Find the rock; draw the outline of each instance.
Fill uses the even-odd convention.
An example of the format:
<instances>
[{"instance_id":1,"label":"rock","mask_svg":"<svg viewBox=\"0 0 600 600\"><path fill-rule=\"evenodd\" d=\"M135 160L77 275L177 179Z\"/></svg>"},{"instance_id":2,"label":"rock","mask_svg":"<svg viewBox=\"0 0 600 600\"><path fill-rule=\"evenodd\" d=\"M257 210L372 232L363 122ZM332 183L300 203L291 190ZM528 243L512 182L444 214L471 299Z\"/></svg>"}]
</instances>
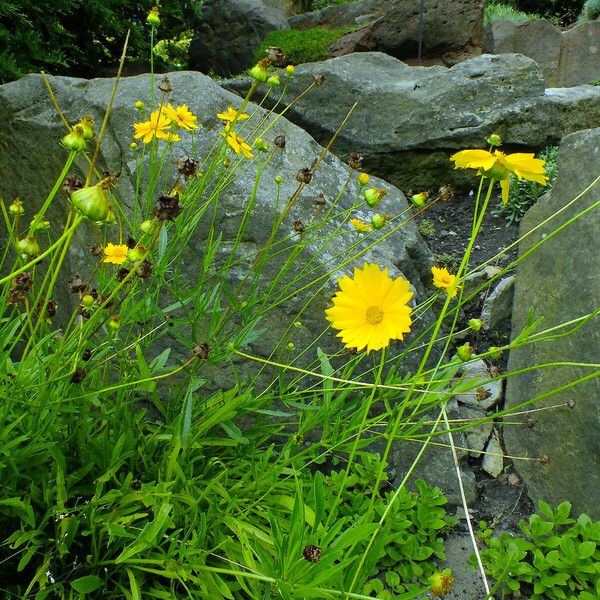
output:
<instances>
[{"instance_id":1,"label":"rock","mask_svg":"<svg viewBox=\"0 0 600 600\"><path fill-rule=\"evenodd\" d=\"M494 430L490 439L485 449L484 457L482 463L482 469L496 479L501 474L504 467L503 458L503 451L498 434L495 430Z\"/></svg>"},{"instance_id":2,"label":"rock","mask_svg":"<svg viewBox=\"0 0 600 600\"><path fill-rule=\"evenodd\" d=\"M287 21L282 12L274 8L268 7L259 0L205 0L202 7L202 19L190 44L188 65L190 69L199 70L204 73L213 73L224 78L242 73L256 62L254 56L256 50L266 35L273 30L288 28Z\"/></svg>"},{"instance_id":3,"label":"rock","mask_svg":"<svg viewBox=\"0 0 600 600\"><path fill-rule=\"evenodd\" d=\"M340 157L356 151L365 158L365 170L384 177L405 190L436 188L442 183L473 187L474 173L454 170L449 160L450 154L461 149L484 147L486 138L495 131L500 134L508 149L542 148L557 142L565 134L600 123L600 88L584 87L545 90L542 72L534 61L521 55L483 55L463 62L453 67L411 67L385 54L365 52L299 66L283 98L282 107L289 105L310 83L317 74L325 75L325 83L291 106L285 115L303 127L322 143L328 143L356 100L360 99L348 122L337 137L331 149ZM221 82L226 89L245 95L251 84L247 77Z\"/></svg>"},{"instance_id":4,"label":"rock","mask_svg":"<svg viewBox=\"0 0 600 600\"><path fill-rule=\"evenodd\" d=\"M562 404L558 409L535 412L534 426L504 425L504 438L508 454L533 458L548 456L544 461L515 461L515 467L523 479L534 503L544 500L554 505L566 499L574 504L573 514L585 512L593 519L600 518L598 491L600 487L600 414L598 410L600 379L596 378L527 405L531 409ZM549 237L552 231L582 210L600 200L600 191L597 185L570 207L524 239L518 249L522 256L535 244L544 239L548 241L520 262L516 270L513 315L513 338L520 333L527 322L532 308L534 319L543 318L542 329L550 328L597 310L600 294L600 233L596 211L583 217L553 237ZM521 225L521 235L525 234L561 209L597 177L596 165L600 156L600 127L568 135L561 143L558 162L558 177L552 190L526 213ZM596 319L592 319L571 335L510 351L508 370L515 371L539 364L568 361L597 364L600 356L600 330ZM592 372L590 368L557 367L526 372L507 378L506 407L523 410L523 404Z\"/></svg>"},{"instance_id":5,"label":"rock","mask_svg":"<svg viewBox=\"0 0 600 600\"><path fill-rule=\"evenodd\" d=\"M464 381L472 380L469 386L473 388L468 391L457 394L456 397L459 403L466 404L480 409L484 411L488 411L499 403L502 398L502 380L490 381L491 376L487 364L482 360L475 360L472 362L466 363L463 368Z\"/></svg>"},{"instance_id":6,"label":"rock","mask_svg":"<svg viewBox=\"0 0 600 600\"><path fill-rule=\"evenodd\" d=\"M484 46L486 52L493 54L517 53L522 54L536 61L544 75L546 86L551 87L559 86L559 63L561 55L561 31L559 27L543 19L535 19L522 23L506 20L496 20L489 23L486 28L486 42Z\"/></svg>"},{"instance_id":7,"label":"rock","mask_svg":"<svg viewBox=\"0 0 600 600\"><path fill-rule=\"evenodd\" d=\"M493 329L503 322L510 318L512 314L513 293L514 285L514 276L508 276L500 280L494 288L490 295L485 299L480 317L484 324L483 327L488 330Z\"/></svg>"},{"instance_id":8,"label":"rock","mask_svg":"<svg viewBox=\"0 0 600 600\"><path fill-rule=\"evenodd\" d=\"M559 85L568 86L586 84L600 79L600 20L582 23L566 31L561 34L561 58L559 68Z\"/></svg>"},{"instance_id":9,"label":"rock","mask_svg":"<svg viewBox=\"0 0 600 600\"><path fill-rule=\"evenodd\" d=\"M488 441L492 432L493 426L492 421L473 426L465 430L464 433L471 456L475 457L480 456ZM469 405L459 406L459 413L461 418L470 421L476 421L485 418L488 414L482 409L473 407Z\"/></svg>"},{"instance_id":10,"label":"rock","mask_svg":"<svg viewBox=\"0 0 600 600\"><path fill-rule=\"evenodd\" d=\"M448 499L449 504L458 506L462 504L455 464L450 449L446 446L449 442L446 434L440 437L432 438L434 443L439 441L443 446L429 444L420 460L415 467L410 477L411 482L417 479L423 479L430 485L440 485ZM421 448L420 444L421 440L417 442L398 443L392 450L390 454L390 462L395 466L394 477L390 478L393 486L397 486L401 483ZM473 504L477 498L475 476L467 461L468 453L457 449L462 481L468 504ZM452 400L447 403L446 408L449 420L460 418L457 402ZM466 448L466 440L463 431L453 433L455 445L459 448ZM382 454L381 442L377 442L374 446L374 451L378 451ZM428 421L437 419L437 413L427 416ZM423 428L423 432L430 431L431 426ZM444 428L443 421L439 428ZM439 483L441 477L444 484ZM409 487L415 488L412 483Z\"/></svg>"},{"instance_id":11,"label":"rock","mask_svg":"<svg viewBox=\"0 0 600 600\"><path fill-rule=\"evenodd\" d=\"M564 31L555 25L544 20L540 19L520 23L504 20L493 21L486 26L484 47L484 51L495 54L518 52L535 60L543 71L547 87L569 87L587 84L600 78L600 21L583 22Z\"/></svg>"},{"instance_id":12,"label":"rock","mask_svg":"<svg viewBox=\"0 0 600 600\"><path fill-rule=\"evenodd\" d=\"M270 8L276 9L288 17L304 13L310 9L312 4L312 0L262 0L263 4Z\"/></svg>"},{"instance_id":13,"label":"rock","mask_svg":"<svg viewBox=\"0 0 600 600\"><path fill-rule=\"evenodd\" d=\"M292 17L288 20L289 26L293 29L303 30L315 28L332 29L337 29L350 26L362 25L380 18L389 4L389 0L362 0L357 2L348 2L341 4L329 6L321 10L313 11Z\"/></svg>"},{"instance_id":14,"label":"rock","mask_svg":"<svg viewBox=\"0 0 600 600\"><path fill-rule=\"evenodd\" d=\"M354 52L379 51L409 62L417 61L420 35L420 4L411 0L367 0L329 7L325 9L290 19L291 28L304 29L312 27L321 27L330 29L360 24L365 26L357 31L352 31L338 40L330 49L331 56L340 56ZM483 3L479 0L448 0L441 2L434 0L425 0L423 17L422 60L428 64L441 64L452 65L467 58L481 53L483 37Z\"/></svg>"}]
</instances>

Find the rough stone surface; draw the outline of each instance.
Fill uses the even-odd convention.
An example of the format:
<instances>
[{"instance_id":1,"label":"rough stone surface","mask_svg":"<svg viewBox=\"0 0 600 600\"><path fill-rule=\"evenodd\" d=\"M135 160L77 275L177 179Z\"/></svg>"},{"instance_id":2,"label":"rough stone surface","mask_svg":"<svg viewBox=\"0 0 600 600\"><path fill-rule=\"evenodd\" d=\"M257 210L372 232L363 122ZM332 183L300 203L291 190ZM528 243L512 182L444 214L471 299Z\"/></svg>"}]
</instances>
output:
<instances>
[{"instance_id":1,"label":"rough stone surface","mask_svg":"<svg viewBox=\"0 0 600 600\"><path fill-rule=\"evenodd\" d=\"M280 11L287 17L298 15L310 10L311 6L311 0L261 0L266 6Z\"/></svg>"},{"instance_id":2,"label":"rough stone surface","mask_svg":"<svg viewBox=\"0 0 600 600\"><path fill-rule=\"evenodd\" d=\"M544 20L535 20L519 23L506 20L496 20L486 26L484 40L484 52L496 54L517 52L534 59L543 71L547 87L569 87L587 84L600 78L600 21L585 22L563 31L558 27Z\"/></svg>"},{"instance_id":3,"label":"rough stone surface","mask_svg":"<svg viewBox=\"0 0 600 600\"><path fill-rule=\"evenodd\" d=\"M386 178L405 190L430 188L447 182L473 186L473 173L454 170L448 158L455 151L471 147L484 147L486 137L495 132L500 134L508 151L545 147L559 141L566 134L600 123L600 88L585 86L574 88L545 90L542 72L534 61L521 55L483 55L463 62L453 67L412 67L385 54L368 52L354 54L298 67L280 106L286 106L310 85L314 75L324 74L325 82L305 95L286 112L286 116L303 127L322 143L328 142L354 103L358 103L346 125L338 135L332 149L340 157L356 151L364 156L367 171ZM246 77L222 82L223 86L243 96L251 83Z\"/></svg>"},{"instance_id":4,"label":"rough stone surface","mask_svg":"<svg viewBox=\"0 0 600 600\"><path fill-rule=\"evenodd\" d=\"M598 410L600 379L596 378L529 405L532 408L562 404L560 408L535 413L535 426L504 425L504 438L508 455L535 457L547 456L549 461L515 461L515 467L526 483L530 497L536 503L540 498L554 505L566 499L574 504L574 515L584 511L594 519L600 518L598 495L600 488L600 414ZM600 294L600 240L597 209L557 234L520 262L516 272L515 295L513 314L513 338L521 332L532 308L536 319L543 317L542 328L550 328L598 309ZM566 136L561 144L558 162L558 178L552 190L526 213L521 226L522 235L528 232L562 208L598 176L596 166L600 158L600 129L596 128ZM598 364L600 357L600 329L596 318L586 323L572 335L510 351L508 370L513 371L539 364L566 361ZM507 380L506 407L514 408L592 372L590 368L556 367L519 374ZM560 215L525 238L519 248L521 255L583 209L600 200L600 189L596 186ZM572 401L572 408L564 405Z\"/></svg>"},{"instance_id":5,"label":"rough stone surface","mask_svg":"<svg viewBox=\"0 0 600 600\"><path fill-rule=\"evenodd\" d=\"M467 446L471 452L470 455L474 457L480 456L488 441L492 432L493 426L491 422L487 422L482 424L471 427L464 432L467 442ZM460 417L471 421L476 421L485 418L488 414L483 410L469 405L459 406Z\"/></svg>"},{"instance_id":6,"label":"rough stone surface","mask_svg":"<svg viewBox=\"0 0 600 600\"><path fill-rule=\"evenodd\" d=\"M306 29L311 27L334 28L351 25L365 25L359 32L354 31L344 36L329 49L333 57L360 51L379 51L409 62L417 61L420 35L420 4L411 0L366 0L362 2L353 2L327 8L290 19L291 28ZM424 5L421 57L424 64L439 64L452 65L467 58L481 53L483 37L483 2L479 0L425 0Z\"/></svg>"},{"instance_id":7,"label":"rough stone surface","mask_svg":"<svg viewBox=\"0 0 600 600\"><path fill-rule=\"evenodd\" d=\"M559 68L559 84L567 86L586 84L600 79L600 21L597 20L581 24L561 34L561 58Z\"/></svg>"},{"instance_id":8,"label":"rough stone surface","mask_svg":"<svg viewBox=\"0 0 600 600\"><path fill-rule=\"evenodd\" d=\"M543 73L547 87L560 86L559 79L559 68L561 52L561 31L559 27L543 19L537 19L521 23L517 23L507 20L494 20L486 26L486 30L484 50L492 54L520 53L536 61Z\"/></svg>"},{"instance_id":9,"label":"rough stone surface","mask_svg":"<svg viewBox=\"0 0 600 600\"><path fill-rule=\"evenodd\" d=\"M493 477L498 477L502 472L504 465L503 452L498 433L494 430L485 449L484 457L482 463L482 469Z\"/></svg>"},{"instance_id":10,"label":"rough stone surface","mask_svg":"<svg viewBox=\"0 0 600 600\"><path fill-rule=\"evenodd\" d=\"M259 0L205 0L202 7L202 20L190 45L188 65L190 69L196 69L206 74L211 73L224 77L240 74L255 63L254 54L260 43L268 33L274 30L288 28L287 20L282 12L274 8L268 7Z\"/></svg>"},{"instance_id":11,"label":"rough stone surface","mask_svg":"<svg viewBox=\"0 0 600 600\"><path fill-rule=\"evenodd\" d=\"M456 395L456 399L460 403L469 405L485 411L489 410L498 404L502 398L502 381L498 380L490 381L491 375L487 365L484 361L479 359L465 364L463 368L463 376L465 381L472 380L472 386L478 385L467 392L463 392ZM478 395L477 390L482 387L482 392Z\"/></svg>"},{"instance_id":12,"label":"rough stone surface","mask_svg":"<svg viewBox=\"0 0 600 600\"><path fill-rule=\"evenodd\" d=\"M480 317L484 324L484 329L492 330L505 320L510 319L512 312L514 281L514 276L509 276L500 280L486 299L483 305Z\"/></svg>"}]
</instances>

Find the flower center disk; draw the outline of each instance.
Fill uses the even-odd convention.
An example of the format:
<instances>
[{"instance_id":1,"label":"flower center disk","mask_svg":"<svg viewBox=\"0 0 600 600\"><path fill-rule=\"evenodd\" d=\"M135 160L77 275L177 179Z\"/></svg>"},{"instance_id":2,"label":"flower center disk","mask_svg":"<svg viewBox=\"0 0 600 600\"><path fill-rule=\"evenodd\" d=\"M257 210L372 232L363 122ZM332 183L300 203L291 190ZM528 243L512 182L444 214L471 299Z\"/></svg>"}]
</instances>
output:
<instances>
[{"instance_id":1,"label":"flower center disk","mask_svg":"<svg viewBox=\"0 0 600 600\"><path fill-rule=\"evenodd\" d=\"M366 312L366 318L368 323L372 325L377 325L383 320L384 314L383 310L378 306L370 306Z\"/></svg>"}]
</instances>

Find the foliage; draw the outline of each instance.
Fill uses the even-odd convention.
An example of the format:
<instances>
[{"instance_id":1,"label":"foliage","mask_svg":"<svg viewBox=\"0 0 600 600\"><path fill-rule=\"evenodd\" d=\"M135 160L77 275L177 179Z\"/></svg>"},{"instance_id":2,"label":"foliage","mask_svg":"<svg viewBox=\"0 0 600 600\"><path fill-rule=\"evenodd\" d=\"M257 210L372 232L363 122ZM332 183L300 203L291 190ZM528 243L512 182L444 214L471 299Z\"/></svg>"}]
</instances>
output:
<instances>
[{"instance_id":1,"label":"foliage","mask_svg":"<svg viewBox=\"0 0 600 600\"><path fill-rule=\"evenodd\" d=\"M145 0L133 3L126 0L37 0L33 2L22 0L8 0L0 3L0 83L16 79L27 73L44 70L50 73L90 78L115 73L126 32L130 30L130 39L128 60L134 63L147 60L151 41L147 33L146 18L150 8L155 4L154 0ZM159 39L178 39L182 32L189 31L200 14L202 0L194 0L183 3L176 0L164 0L160 6L161 26L158 31Z\"/></svg>"},{"instance_id":2,"label":"foliage","mask_svg":"<svg viewBox=\"0 0 600 600\"><path fill-rule=\"evenodd\" d=\"M484 10L484 23L487 24L496 20L509 20L518 23L525 22L539 17L539 15L527 13L516 9L514 6L501 2L501 0L486 0Z\"/></svg>"},{"instance_id":3,"label":"foliage","mask_svg":"<svg viewBox=\"0 0 600 600\"><path fill-rule=\"evenodd\" d=\"M334 6L344 4L349 2L358 1L356 0L312 0L311 5L311 10L320 10L326 8L330 6Z\"/></svg>"},{"instance_id":4,"label":"foliage","mask_svg":"<svg viewBox=\"0 0 600 600\"><path fill-rule=\"evenodd\" d=\"M432 220L424 217L419 223L418 227L420 232L422 236L426 238L430 238L434 236L436 232L436 227Z\"/></svg>"},{"instance_id":5,"label":"foliage","mask_svg":"<svg viewBox=\"0 0 600 600\"><path fill-rule=\"evenodd\" d=\"M600 521L593 522L585 513L575 519L571 517L571 503L563 502L553 511L547 503L539 501L539 514L530 516L528 524L523 520L518 524L525 537L516 537L506 532L494 537L493 532L484 521L480 523L482 530L478 533L488 547L481 552L481 557L488 573L494 577L501 589L511 592L525 594L533 600L592 600L600 596Z\"/></svg>"},{"instance_id":6,"label":"foliage","mask_svg":"<svg viewBox=\"0 0 600 600\"><path fill-rule=\"evenodd\" d=\"M600 0L587 0L583 6L579 19L579 21L590 21L598 19L600 16Z\"/></svg>"},{"instance_id":7,"label":"foliage","mask_svg":"<svg viewBox=\"0 0 600 600\"><path fill-rule=\"evenodd\" d=\"M256 52L256 61L263 57L268 47L275 46L283 49L287 62L293 65L324 60L329 57L327 49L339 38L349 32L352 28L344 28L331 30L315 28L304 30L277 30L270 32L262 42Z\"/></svg>"},{"instance_id":8,"label":"foliage","mask_svg":"<svg viewBox=\"0 0 600 600\"><path fill-rule=\"evenodd\" d=\"M515 224L519 222L530 207L539 199L541 195L551 190L557 175L557 161L559 146L549 146L538 155L545 160L545 166L548 177L548 182L546 186L523 179L519 180L516 176L511 175L511 180L509 198L506 204L499 203L497 207L492 210L492 214L506 218L507 226Z\"/></svg>"},{"instance_id":9,"label":"foliage","mask_svg":"<svg viewBox=\"0 0 600 600\"><path fill-rule=\"evenodd\" d=\"M584 4L584 0L516 0L516 6L519 10L530 13L539 13L543 18L556 21L560 24L565 26L575 22Z\"/></svg>"}]
</instances>

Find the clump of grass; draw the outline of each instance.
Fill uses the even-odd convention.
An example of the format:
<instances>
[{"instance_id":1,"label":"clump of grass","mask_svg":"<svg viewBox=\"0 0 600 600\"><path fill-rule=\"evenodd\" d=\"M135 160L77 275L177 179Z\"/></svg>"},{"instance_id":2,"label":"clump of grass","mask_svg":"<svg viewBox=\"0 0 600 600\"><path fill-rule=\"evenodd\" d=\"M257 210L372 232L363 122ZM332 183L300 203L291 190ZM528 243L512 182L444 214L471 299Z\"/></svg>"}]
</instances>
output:
<instances>
[{"instance_id":1,"label":"clump of grass","mask_svg":"<svg viewBox=\"0 0 600 600\"><path fill-rule=\"evenodd\" d=\"M299 64L324 60L329 57L328 49L333 43L352 29L351 27L330 30L317 28L305 30L281 30L270 32L263 41L256 52L256 60L263 58L268 47L275 46L283 49L288 63L293 64Z\"/></svg>"},{"instance_id":2,"label":"clump of grass","mask_svg":"<svg viewBox=\"0 0 600 600\"><path fill-rule=\"evenodd\" d=\"M518 10L511 6L498 2L495 0L489 0L485 2L484 19L484 24L487 24L493 21L500 20L509 20L516 23L520 23L535 19L541 18L540 15L528 13Z\"/></svg>"},{"instance_id":3,"label":"clump of grass","mask_svg":"<svg viewBox=\"0 0 600 600\"><path fill-rule=\"evenodd\" d=\"M579 17L578 22L585 22L595 20L600 17L600 0L587 0L584 5L583 9Z\"/></svg>"}]
</instances>

